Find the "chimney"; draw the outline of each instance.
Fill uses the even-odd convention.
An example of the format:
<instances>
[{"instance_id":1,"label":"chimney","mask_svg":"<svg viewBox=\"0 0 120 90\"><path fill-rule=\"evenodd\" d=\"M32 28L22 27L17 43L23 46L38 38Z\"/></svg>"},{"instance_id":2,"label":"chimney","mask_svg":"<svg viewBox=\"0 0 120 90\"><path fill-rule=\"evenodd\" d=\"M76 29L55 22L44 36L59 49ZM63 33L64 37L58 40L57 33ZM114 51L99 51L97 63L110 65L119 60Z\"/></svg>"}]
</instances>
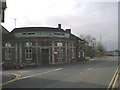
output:
<instances>
[{"instance_id":1,"label":"chimney","mask_svg":"<svg viewBox=\"0 0 120 90\"><path fill-rule=\"evenodd\" d=\"M58 29L61 29L61 24L58 24Z\"/></svg>"},{"instance_id":2,"label":"chimney","mask_svg":"<svg viewBox=\"0 0 120 90\"><path fill-rule=\"evenodd\" d=\"M71 34L71 29L66 29L66 32L70 34Z\"/></svg>"}]
</instances>

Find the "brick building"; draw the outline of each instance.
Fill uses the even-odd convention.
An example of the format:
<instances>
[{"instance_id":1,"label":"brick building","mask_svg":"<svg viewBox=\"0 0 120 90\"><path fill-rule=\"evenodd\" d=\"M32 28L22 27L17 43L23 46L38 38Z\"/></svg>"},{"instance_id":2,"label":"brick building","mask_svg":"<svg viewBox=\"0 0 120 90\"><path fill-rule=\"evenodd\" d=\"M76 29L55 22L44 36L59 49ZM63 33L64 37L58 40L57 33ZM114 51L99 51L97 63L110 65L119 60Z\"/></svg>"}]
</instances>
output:
<instances>
[{"instance_id":1,"label":"brick building","mask_svg":"<svg viewBox=\"0 0 120 90\"><path fill-rule=\"evenodd\" d=\"M3 51L3 60L7 62L20 63L24 63L27 65L46 65L50 64L67 63L74 62L84 60L85 56L85 41L76 36L71 33L71 29L69 29L63 30L61 27L61 23L60 25L59 23L57 28L45 27L29 27L17 28L13 29L9 34L5 29L5 35L7 39L3 40Z\"/></svg>"}]
</instances>

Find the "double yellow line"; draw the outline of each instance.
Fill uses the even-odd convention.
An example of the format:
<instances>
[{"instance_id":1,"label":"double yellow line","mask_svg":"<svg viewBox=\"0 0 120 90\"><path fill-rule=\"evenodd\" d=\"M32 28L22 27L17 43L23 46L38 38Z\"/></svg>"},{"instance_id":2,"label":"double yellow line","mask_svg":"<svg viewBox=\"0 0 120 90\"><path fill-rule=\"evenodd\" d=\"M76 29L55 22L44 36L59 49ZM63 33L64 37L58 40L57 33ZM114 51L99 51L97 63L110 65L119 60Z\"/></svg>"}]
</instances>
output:
<instances>
[{"instance_id":1,"label":"double yellow line","mask_svg":"<svg viewBox=\"0 0 120 90\"><path fill-rule=\"evenodd\" d=\"M21 76L18 74L12 73L13 76L15 76L15 78L4 83L0 84L1 85L3 86L10 83L20 79Z\"/></svg>"},{"instance_id":2,"label":"double yellow line","mask_svg":"<svg viewBox=\"0 0 120 90\"><path fill-rule=\"evenodd\" d=\"M108 90L114 90L118 77L118 75L120 72L120 66L119 66L116 71L107 89ZM118 88L117 86L116 88Z\"/></svg>"}]
</instances>

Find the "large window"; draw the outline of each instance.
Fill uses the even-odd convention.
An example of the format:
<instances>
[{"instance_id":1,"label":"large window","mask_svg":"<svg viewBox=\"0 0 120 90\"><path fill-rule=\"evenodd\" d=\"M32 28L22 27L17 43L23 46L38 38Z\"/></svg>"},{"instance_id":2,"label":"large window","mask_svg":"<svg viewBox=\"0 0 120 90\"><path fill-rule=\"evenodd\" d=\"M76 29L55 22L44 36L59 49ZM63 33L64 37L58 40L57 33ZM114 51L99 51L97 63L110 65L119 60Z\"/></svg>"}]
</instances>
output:
<instances>
[{"instance_id":1,"label":"large window","mask_svg":"<svg viewBox=\"0 0 120 90\"><path fill-rule=\"evenodd\" d=\"M75 54L74 49L73 47L71 51L72 51L72 58L74 58L74 54L75 56L74 52Z\"/></svg>"},{"instance_id":2,"label":"large window","mask_svg":"<svg viewBox=\"0 0 120 90\"><path fill-rule=\"evenodd\" d=\"M63 57L63 49L62 48L59 48L57 49L58 53L57 58L60 59L64 58Z\"/></svg>"},{"instance_id":3,"label":"large window","mask_svg":"<svg viewBox=\"0 0 120 90\"><path fill-rule=\"evenodd\" d=\"M30 49L26 49L25 52L25 56L26 60L32 60L32 50Z\"/></svg>"},{"instance_id":4,"label":"large window","mask_svg":"<svg viewBox=\"0 0 120 90\"><path fill-rule=\"evenodd\" d=\"M11 51L8 47L6 50L5 48L5 60L11 60Z\"/></svg>"}]
</instances>

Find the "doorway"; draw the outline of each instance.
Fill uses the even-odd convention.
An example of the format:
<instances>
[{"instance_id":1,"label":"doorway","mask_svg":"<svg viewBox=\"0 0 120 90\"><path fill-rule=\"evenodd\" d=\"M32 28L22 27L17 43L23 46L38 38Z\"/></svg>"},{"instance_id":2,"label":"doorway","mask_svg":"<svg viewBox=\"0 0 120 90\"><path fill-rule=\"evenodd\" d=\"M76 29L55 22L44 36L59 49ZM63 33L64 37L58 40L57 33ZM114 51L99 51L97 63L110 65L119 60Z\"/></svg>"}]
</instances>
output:
<instances>
[{"instance_id":1,"label":"doorway","mask_svg":"<svg viewBox=\"0 0 120 90\"><path fill-rule=\"evenodd\" d=\"M42 49L42 65L49 65L49 49Z\"/></svg>"}]
</instances>

